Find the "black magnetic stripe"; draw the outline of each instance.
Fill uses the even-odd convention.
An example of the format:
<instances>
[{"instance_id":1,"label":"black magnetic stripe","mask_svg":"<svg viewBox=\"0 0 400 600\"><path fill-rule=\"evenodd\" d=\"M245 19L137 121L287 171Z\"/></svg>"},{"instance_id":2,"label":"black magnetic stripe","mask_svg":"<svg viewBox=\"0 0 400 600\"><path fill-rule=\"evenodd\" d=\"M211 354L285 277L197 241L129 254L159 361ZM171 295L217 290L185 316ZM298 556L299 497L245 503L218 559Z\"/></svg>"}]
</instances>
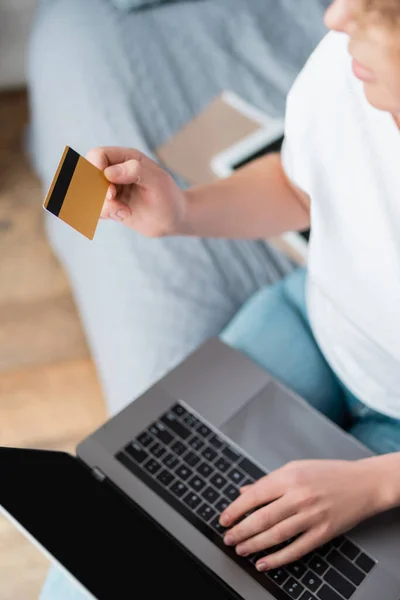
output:
<instances>
[{"instance_id":1,"label":"black magnetic stripe","mask_svg":"<svg viewBox=\"0 0 400 600\"><path fill-rule=\"evenodd\" d=\"M49 211L56 216L58 216L62 206L80 156L78 153L71 148L69 148L66 155L61 169L46 208Z\"/></svg>"}]
</instances>

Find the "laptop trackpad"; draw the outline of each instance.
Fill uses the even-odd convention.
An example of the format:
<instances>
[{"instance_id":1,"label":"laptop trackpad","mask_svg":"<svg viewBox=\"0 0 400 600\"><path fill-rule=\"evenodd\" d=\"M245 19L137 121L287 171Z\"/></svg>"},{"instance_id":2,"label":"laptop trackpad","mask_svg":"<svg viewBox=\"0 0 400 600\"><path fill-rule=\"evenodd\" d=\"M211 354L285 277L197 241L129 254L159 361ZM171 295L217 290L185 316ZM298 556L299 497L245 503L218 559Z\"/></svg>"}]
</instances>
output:
<instances>
[{"instance_id":1,"label":"laptop trackpad","mask_svg":"<svg viewBox=\"0 0 400 600\"><path fill-rule=\"evenodd\" d=\"M310 407L306 403L272 381L264 390L249 402L220 428L223 433L229 437L258 461L269 471L273 470L292 460L333 458L342 459L357 459L367 457L370 453L352 438Z\"/></svg>"}]
</instances>

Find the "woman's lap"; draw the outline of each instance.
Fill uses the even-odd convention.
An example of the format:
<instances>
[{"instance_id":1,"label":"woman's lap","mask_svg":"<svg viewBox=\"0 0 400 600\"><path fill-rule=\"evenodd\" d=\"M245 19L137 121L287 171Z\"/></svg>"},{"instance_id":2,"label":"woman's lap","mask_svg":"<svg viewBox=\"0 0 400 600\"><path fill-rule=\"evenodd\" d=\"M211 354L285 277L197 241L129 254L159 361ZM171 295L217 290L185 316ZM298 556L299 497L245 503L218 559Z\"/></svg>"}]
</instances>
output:
<instances>
[{"instance_id":1,"label":"woman's lap","mask_svg":"<svg viewBox=\"0 0 400 600\"><path fill-rule=\"evenodd\" d=\"M337 378L322 355L312 333L308 319L305 297L306 270L300 269L273 286L261 290L248 300L224 331L221 336L224 341L243 352L281 381L304 398L314 407L336 423L344 427L362 443L376 453L386 453L400 450L400 422L378 413L362 404Z\"/></svg>"}]
</instances>

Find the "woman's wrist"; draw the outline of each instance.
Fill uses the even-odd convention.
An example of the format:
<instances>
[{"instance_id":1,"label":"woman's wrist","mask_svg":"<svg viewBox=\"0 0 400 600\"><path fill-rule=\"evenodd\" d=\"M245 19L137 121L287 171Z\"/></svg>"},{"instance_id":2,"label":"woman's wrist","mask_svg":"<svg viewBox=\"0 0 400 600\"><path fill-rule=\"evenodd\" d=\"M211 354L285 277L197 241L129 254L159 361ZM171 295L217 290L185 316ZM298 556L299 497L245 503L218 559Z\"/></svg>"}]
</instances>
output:
<instances>
[{"instance_id":1,"label":"woman's wrist","mask_svg":"<svg viewBox=\"0 0 400 600\"><path fill-rule=\"evenodd\" d=\"M400 453L394 453L381 456L372 457L358 462L361 468L361 477L365 476L367 482L370 487L371 497L371 501L373 504L373 512L377 513L387 511L400 505Z\"/></svg>"}]
</instances>

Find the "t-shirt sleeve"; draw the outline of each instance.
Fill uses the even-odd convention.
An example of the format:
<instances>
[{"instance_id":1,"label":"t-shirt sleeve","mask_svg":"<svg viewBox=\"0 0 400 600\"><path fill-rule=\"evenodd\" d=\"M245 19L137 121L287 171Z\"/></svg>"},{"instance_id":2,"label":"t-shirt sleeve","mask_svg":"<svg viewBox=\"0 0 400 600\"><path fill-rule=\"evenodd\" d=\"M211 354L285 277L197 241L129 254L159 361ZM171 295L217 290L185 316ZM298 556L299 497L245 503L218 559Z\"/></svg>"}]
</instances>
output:
<instances>
[{"instance_id":1,"label":"t-shirt sleeve","mask_svg":"<svg viewBox=\"0 0 400 600\"><path fill-rule=\"evenodd\" d=\"M288 141L285 136L281 150L281 157L283 168L287 177L295 184L295 176L293 160L293 152Z\"/></svg>"},{"instance_id":2,"label":"t-shirt sleeve","mask_svg":"<svg viewBox=\"0 0 400 600\"><path fill-rule=\"evenodd\" d=\"M291 144L290 138L285 137L281 151L281 158L284 171L289 180L296 186L306 193L309 193L309 186L307 182L306 170L302 158L306 149L301 154L294 146L292 142Z\"/></svg>"}]
</instances>

